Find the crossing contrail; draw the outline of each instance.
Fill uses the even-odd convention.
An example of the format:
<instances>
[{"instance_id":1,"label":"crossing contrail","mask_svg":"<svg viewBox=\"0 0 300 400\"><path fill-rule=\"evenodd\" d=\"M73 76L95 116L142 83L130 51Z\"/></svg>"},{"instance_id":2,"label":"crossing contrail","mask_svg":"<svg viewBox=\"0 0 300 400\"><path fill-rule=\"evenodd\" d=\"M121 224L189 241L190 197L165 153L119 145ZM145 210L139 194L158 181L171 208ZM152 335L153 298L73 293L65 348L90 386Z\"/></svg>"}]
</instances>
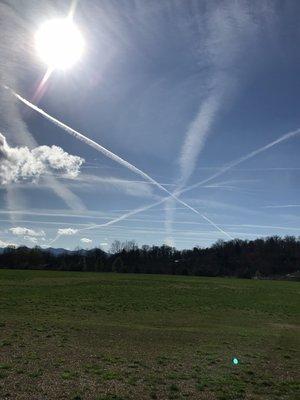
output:
<instances>
[{"instance_id":1,"label":"crossing contrail","mask_svg":"<svg viewBox=\"0 0 300 400\"><path fill-rule=\"evenodd\" d=\"M43 116L64 130L71 135L85 143L103 154L107 157L120 164L128 169L144 178L146 180L153 184L183 205L188 208L195 213L200 214L198 211L183 201L179 199L158 182L146 173L141 170L135 166L101 145L93 140L89 138L53 117L40 108L33 104L29 101L14 91L12 89L8 88L17 99L27 106L36 111Z\"/></svg>"},{"instance_id":2,"label":"crossing contrail","mask_svg":"<svg viewBox=\"0 0 300 400\"><path fill-rule=\"evenodd\" d=\"M127 218L131 216L148 210L160 204L161 204L169 198L170 197L168 197L146 206L138 208L120 216L114 219L102 224L93 225L83 228L79 229L80 233L82 231L94 229L100 227L104 227L112 225Z\"/></svg>"},{"instance_id":3,"label":"crossing contrail","mask_svg":"<svg viewBox=\"0 0 300 400\"><path fill-rule=\"evenodd\" d=\"M106 227L112 225L129 217L152 208L165 202L170 198L168 197L151 204L131 211L105 223L92 225L84 228L79 229L78 232L80 232L97 228L102 227ZM205 220L223 234L233 240L234 239L231 235L221 228L205 215L199 213L204 220ZM59 238L57 237L56 236L55 240Z\"/></svg>"},{"instance_id":4,"label":"crossing contrail","mask_svg":"<svg viewBox=\"0 0 300 400\"><path fill-rule=\"evenodd\" d=\"M211 181L216 178L242 163L269 149L274 146L282 142L292 138L300 134L300 128L299 128L281 136L277 139L260 148L253 151L244 156L232 161L228 164L222 167L219 171L207 178L195 184L189 186L177 192L176 194L180 195L196 188ZM149 205L131 211L115 219L103 224L95 225L85 228L82 230L91 229L112 225L131 216L145 211L163 203L170 199L170 197L166 197L158 201ZM210 220L205 215L201 214L202 217L208 221L213 225L215 224ZM220 230L219 226L217 229Z\"/></svg>"},{"instance_id":5,"label":"crossing contrail","mask_svg":"<svg viewBox=\"0 0 300 400\"><path fill-rule=\"evenodd\" d=\"M209 220L204 216L197 210L188 204L177 197L149 175L114 153L101 145L53 117L40 108L35 105L20 95L10 88L6 87L7 89L11 91L14 96L24 104L30 108L36 111L43 116L64 130L71 135L85 143L103 154L107 157L120 164L124 166L128 169L144 178L146 180L158 187L161 190L165 192L172 198L209 222L212 226L217 227L217 225ZM221 232L225 234L228 238L233 239L231 235L227 233L220 228L218 228Z\"/></svg>"},{"instance_id":6,"label":"crossing contrail","mask_svg":"<svg viewBox=\"0 0 300 400\"><path fill-rule=\"evenodd\" d=\"M84 228L78 229L78 233L84 231L102 227L106 227L114 224L125 219L126 219L131 216L147 210L152 208L162 203L162 202L167 200L169 198L165 198L163 199L151 204L131 211L105 223L92 225ZM57 236L48 243L48 245L52 245L56 240L58 240L61 235L57 234Z\"/></svg>"},{"instance_id":7,"label":"crossing contrail","mask_svg":"<svg viewBox=\"0 0 300 400\"><path fill-rule=\"evenodd\" d=\"M231 239L235 239L224 230L214 223L213 221L203 214L202 217L213 226L218 230L225 235L230 237Z\"/></svg>"},{"instance_id":8,"label":"crossing contrail","mask_svg":"<svg viewBox=\"0 0 300 400\"><path fill-rule=\"evenodd\" d=\"M36 111L49 120L58 126L62 128L68 133L104 154L109 158L115 161L144 178L168 194L170 196L152 204L132 211L114 220L109 221L109 225L144 211L163 203L169 199L173 198L180 203L195 213L199 215L217 229L231 239L234 239L230 234L224 231L217 225L207 217L191 206L177 197L178 196L186 192L194 189L206 183L223 174L236 166L282 142L300 134L300 128L283 135L277 139L258 149L253 151L248 154L233 161L226 165L213 175L197 183L180 190L181 191L176 192L176 196L147 174L130 163L94 141L88 138L72 128L46 113L46 112L33 104L9 88L8 89L12 92L14 96L27 106ZM93 227L107 226L107 225L94 225Z\"/></svg>"},{"instance_id":9,"label":"crossing contrail","mask_svg":"<svg viewBox=\"0 0 300 400\"><path fill-rule=\"evenodd\" d=\"M218 177L241 163L246 161L278 144L289 139L298 135L300 135L300 128L289 132L281 136L275 140L262 147L251 152L244 156L232 161L228 164L224 166L217 172L208 178L204 179L204 180L187 187L178 192L177 195L181 195L181 194L194 189L204 184L209 182L215 178Z\"/></svg>"},{"instance_id":10,"label":"crossing contrail","mask_svg":"<svg viewBox=\"0 0 300 400\"><path fill-rule=\"evenodd\" d=\"M161 204L169 199L169 197L168 197L151 204L131 211L105 223L92 225L84 228L78 229L78 233L83 231L90 230L102 227L107 227L121 221L141 212L147 211L147 210L152 208L160 204ZM231 239L233 239L234 238L230 235L224 230L217 225L206 216L203 214L201 214L201 217L211 224L213 226L219 231L223 234ZM58 240L61 235L58 234L56 237L49 242L49 245L53 244L56 240Z\"/></svg>"}]
</instances>

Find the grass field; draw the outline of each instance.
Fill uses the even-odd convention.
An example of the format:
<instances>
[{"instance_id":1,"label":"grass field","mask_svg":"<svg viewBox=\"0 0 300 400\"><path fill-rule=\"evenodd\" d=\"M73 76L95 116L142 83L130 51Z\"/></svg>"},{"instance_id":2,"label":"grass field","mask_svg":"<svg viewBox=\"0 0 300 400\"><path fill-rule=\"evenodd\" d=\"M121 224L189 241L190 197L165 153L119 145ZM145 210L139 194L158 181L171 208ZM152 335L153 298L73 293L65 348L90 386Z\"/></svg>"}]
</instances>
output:
<instances>
[{"instance_id":1,"label":"grass field","mask_svg":"<svg viewBox=\"0 0 300 400\"><path fill-rule=\"evenodd\" d=\"M192 277L158 276L35 271L20 271L0 270L0 399L28 399L32 400L65 399L73 400L178 399L300 399L299 384L299 314L299 283ZM239 365L232 365L232 357L238 357Z\"/></svg>"}]
</instances>

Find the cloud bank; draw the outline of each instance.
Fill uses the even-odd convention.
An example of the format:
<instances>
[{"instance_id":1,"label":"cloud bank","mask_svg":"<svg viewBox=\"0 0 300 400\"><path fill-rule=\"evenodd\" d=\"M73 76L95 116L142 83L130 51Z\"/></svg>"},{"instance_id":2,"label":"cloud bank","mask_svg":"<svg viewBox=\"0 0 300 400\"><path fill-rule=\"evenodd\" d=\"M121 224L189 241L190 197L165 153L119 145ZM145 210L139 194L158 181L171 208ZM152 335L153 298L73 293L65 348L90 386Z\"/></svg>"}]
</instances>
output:
<instances>
[{"instance_id":1,"label":"cloud bank","mask_svg":"<svg viewBox=\"0 0 300 400\"><path fill-rule=\"evenodd\" d=\"M37 182L40 177L50 172L58 173L65 177L74 178L80 173L80 168L84 161L81 157L70 155L58 146L40 146L30 149L26 146L22 147L10 147L7 142L5 137L0 132L0 184L2 185L26 181Z\"/></svg>"}]
</instances>

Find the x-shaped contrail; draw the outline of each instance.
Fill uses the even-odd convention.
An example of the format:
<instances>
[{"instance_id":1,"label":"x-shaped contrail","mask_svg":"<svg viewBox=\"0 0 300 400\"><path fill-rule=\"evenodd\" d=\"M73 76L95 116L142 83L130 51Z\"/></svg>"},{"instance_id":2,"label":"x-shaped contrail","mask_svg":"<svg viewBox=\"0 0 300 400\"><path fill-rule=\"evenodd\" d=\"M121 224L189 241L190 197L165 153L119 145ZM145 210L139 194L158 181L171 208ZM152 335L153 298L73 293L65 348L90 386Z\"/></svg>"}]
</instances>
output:
<instances>
[{"instance_id":1,"label":"x-shaped contrail","mask_svg":"<svg viewBox=\"0 0 300 400\"><path fill-rule=\"evenodd\" d=\"M41 115L60 127L69 134L82 141L91 147L95 149L114 161L124 166L128 169L144 178L146 180L158 187L161 190L165 192L172 198L192 211L200 216L227 237L233 239L231 235L221 228L207 217L172 193L163 186L149 175L129 162L125 160L111 151L107 149L103 146L74 129L65 124L52 116L23 97L10 88L6 86L6 89L10 90L13 95L24 104L32 109L36 111Z\"/></svg>"},{"instance_id":2,"label":"x-shaped contrail","mask_svg":"<svg viewBox=\"0 0 300 400\"><path fill-rule=\"evenodd\" d=\"M172 193L149 175L106 148L60 121L50 115L15 92L11 88L6 88L11 91L13 95L23 103L43 116L58 126L62 128L68 133L92 147L106 156L124 166L133 172L139 175L156 186L161 190L167 193L169 196L149 205L134 210L106 223L97 225L93 225L90 227L81 229L80 231L85 230L108 226L134 215L147 210L165 202L169 199L172 198L195 213L199 215L227 237L234 239L231 235L221 228L206 216L185 202L178 198L181 194L194 189L216 178L243 162L257 155L282 142L300 134L300 129L289 132L281 136L275 140L262 147L251 152L244 156L232 161L223 167L213 175L201 181L175 192L176 194ZM51 243L59 237L57 236Z\"/></svg>"}]
</instances>

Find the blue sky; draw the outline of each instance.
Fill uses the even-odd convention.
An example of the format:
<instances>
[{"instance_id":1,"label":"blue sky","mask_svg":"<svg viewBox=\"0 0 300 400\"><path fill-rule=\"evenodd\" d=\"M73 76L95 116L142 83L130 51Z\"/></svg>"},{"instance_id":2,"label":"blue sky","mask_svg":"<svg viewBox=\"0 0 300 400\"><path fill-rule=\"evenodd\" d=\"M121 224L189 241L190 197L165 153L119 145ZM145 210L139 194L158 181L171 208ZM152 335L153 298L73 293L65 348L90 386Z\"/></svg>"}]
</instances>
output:
<instances>
[{"instance_id":1,"label":"blue sky","mask_svg":"<svg viewBox=\"0 0 300 400\"><path fill-rule=\"evenodd\" d=\"M9 150L1 157L0 172L0 243L9 243L73 248L99 246L107 250L114 239L125 240L134 239L140 244L171 244L177 247L208 246L219 239L237 238L250 239L272 235L300 235L300 166L299 161L300 137L299 133L222 173L224 166L300 127L299 102L299 51L300 29L298 21L300 6L298 1L167 1L89 1L77 3L75 19L83 34L86 46L80 62L67 71L54 71L38 104L45 111L123 158L148 174L172 193L204 180L219 172L219 176L192 190L181 193L179 198L196 210L198 214L172 198L144 211L114 222L127 213L158 202L168 196L154 185L81 142L19 102L2 86L0 90L1 103L0 128ZM70 2L7 1L0 4L1 26L5 39L0 45L1 59L5 60L0 67L1 83L9 85L27 99L32 100L35 89L45 73L45 67L36 54L33 43L34 34L38 26L47 19L67 14ZM5 164L7 154L26 159L26 177L22 168L13 179ZM29 154L34 154L33 162L36 169L36 154L47 154L47 169L32 177L28 174ZM64 155L59 158L60 168L56 168L53 159L60 153L54 145L64 150ZM19 148L25 146L29 152L25 154ZM111 225L94 227L110 221Z\"/></svg>"}]
</instances>

